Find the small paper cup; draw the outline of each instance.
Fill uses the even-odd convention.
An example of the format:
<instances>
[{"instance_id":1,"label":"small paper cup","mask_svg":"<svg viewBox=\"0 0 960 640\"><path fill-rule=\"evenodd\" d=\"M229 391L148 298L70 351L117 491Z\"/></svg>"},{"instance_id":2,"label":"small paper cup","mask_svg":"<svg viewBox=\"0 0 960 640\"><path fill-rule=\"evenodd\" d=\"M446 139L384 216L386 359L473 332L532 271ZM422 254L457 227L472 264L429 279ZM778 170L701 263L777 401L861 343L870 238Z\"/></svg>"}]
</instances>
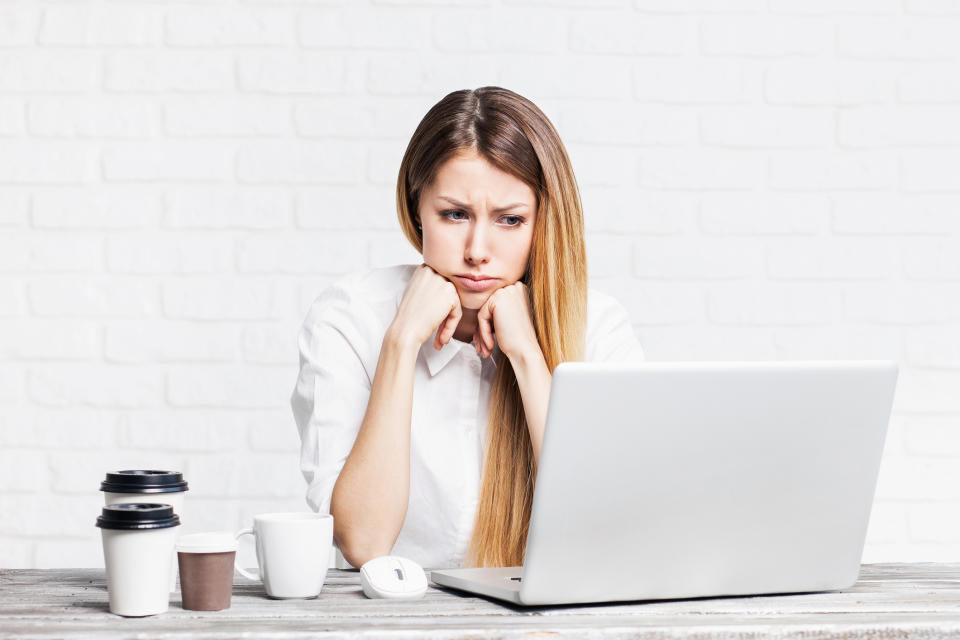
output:
<instances>
[{"instance_id":1,"label":"small paper cup","mask_svg":"<svg viewBox=\"0 0 960 640\"><path fill-rule=\"evenodd\" d=\"M230 608L231 602L235 558L238 544L233 535L228 532L207 532L179 536L176 544L182 599L182 607L187 610L208 611L216 611Z\"/></svg>"}]
</instances>

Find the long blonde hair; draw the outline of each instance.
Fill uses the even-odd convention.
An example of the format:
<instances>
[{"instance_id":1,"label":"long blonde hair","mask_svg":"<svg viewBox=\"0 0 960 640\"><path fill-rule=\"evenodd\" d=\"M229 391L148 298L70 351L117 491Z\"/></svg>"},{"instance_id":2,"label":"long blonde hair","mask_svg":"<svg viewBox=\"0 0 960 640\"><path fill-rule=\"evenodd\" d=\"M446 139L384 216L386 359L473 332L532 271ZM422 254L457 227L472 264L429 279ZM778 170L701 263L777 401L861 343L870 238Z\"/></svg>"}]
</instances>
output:
<instances>
[{"instance_id":1,"label":"long blonde hair","mask_svg":"<svg viewBox=\"0 0 960 640\"><path fill-rule=\"evenodd\" d=\"M403 232L419 253L423 251L422 235L416 224L420 195L432 182L441 164L461 151L474 151L500 170L515 176L532 188L538 200L529 260L522 281L529 289L535 334L550 372L561 362L583 360L588 280L582 205L570 160L554 126L542 111L526 98L504 88L489 86L450 93L428 111L412 136L400 165L396 192L398 215ZM500 358L490 390L486 450L477 512L467 560L467 566L522 566L537 468L516 375L507 358Z\"/></svg>"}]
</instances>

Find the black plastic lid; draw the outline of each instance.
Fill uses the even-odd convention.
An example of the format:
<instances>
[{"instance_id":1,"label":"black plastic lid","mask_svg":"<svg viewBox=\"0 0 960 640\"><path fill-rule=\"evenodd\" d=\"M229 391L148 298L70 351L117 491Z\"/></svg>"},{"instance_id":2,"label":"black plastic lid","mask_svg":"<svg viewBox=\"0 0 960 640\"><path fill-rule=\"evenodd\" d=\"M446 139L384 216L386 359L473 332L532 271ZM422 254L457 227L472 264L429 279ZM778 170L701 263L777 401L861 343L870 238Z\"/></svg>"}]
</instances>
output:
<instances>
[{"instance_id":1,"label":"black plastic lid","mask_svg":"<svg viewBox=\"0 0 960 640\"><path fill-rule=\"evenodd\" d=\"M113 473L107 473L105 480L101 482L100 491L116 493L165 493L187 491L188 486L180 472L155 470L124 470Z\"/></svg>"},{"instance_id":2,"label":"black plastic lid","mask_svg":"<svg viewBox=\"0 0 960 640\"><path fill-rule=\"evenodd\" d=\"M122 530L135 530L168 528L180 525L179 516L175 514L171 505L154 503L121 503L103 506L101 515L97 517L96 526L103 529Z\"/></svg>"}]
</instances>

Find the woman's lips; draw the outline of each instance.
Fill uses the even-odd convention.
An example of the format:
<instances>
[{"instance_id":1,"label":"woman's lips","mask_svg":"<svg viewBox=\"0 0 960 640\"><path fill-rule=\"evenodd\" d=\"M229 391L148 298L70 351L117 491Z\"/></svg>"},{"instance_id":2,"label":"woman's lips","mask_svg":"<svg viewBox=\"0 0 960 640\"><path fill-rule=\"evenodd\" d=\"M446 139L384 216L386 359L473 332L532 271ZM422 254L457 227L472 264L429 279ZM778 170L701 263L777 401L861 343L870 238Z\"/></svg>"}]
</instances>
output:
<instances>
[{"instance_id":1,"label":"woman's lips","mask_svg":"<svg viewBox=\"0 0 960 640\"><path fill-rule=\"evenodd\" d=\"M497 280L493 278L491 278L480 280L473 280L469 278L461 276L455 276L466 288L475 291L483 291L491 287Z\"/></svg>"}]
</instances>

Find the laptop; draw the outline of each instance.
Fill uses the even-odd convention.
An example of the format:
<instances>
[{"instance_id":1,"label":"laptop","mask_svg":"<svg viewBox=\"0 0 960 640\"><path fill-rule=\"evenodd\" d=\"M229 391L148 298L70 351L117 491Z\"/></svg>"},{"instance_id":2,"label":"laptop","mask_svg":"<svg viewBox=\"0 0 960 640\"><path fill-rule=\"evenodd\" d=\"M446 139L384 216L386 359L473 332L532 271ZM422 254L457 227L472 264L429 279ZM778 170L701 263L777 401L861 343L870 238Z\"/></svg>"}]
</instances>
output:
<instances>
[{"instance_id":1,"label":"laptop","mask_svg":"<svg viewBox=\"0 0 960 640\"><path fill-rule=\"evenodd\" d=\"M523 567L440 569L430 572L433 583L522 605L541 605L811 592L844 589L854 585L858 575L898 373L894 360L833 361L647 362L635 363L564 362L554 369Z\"/></svg>"}]
</instances>

